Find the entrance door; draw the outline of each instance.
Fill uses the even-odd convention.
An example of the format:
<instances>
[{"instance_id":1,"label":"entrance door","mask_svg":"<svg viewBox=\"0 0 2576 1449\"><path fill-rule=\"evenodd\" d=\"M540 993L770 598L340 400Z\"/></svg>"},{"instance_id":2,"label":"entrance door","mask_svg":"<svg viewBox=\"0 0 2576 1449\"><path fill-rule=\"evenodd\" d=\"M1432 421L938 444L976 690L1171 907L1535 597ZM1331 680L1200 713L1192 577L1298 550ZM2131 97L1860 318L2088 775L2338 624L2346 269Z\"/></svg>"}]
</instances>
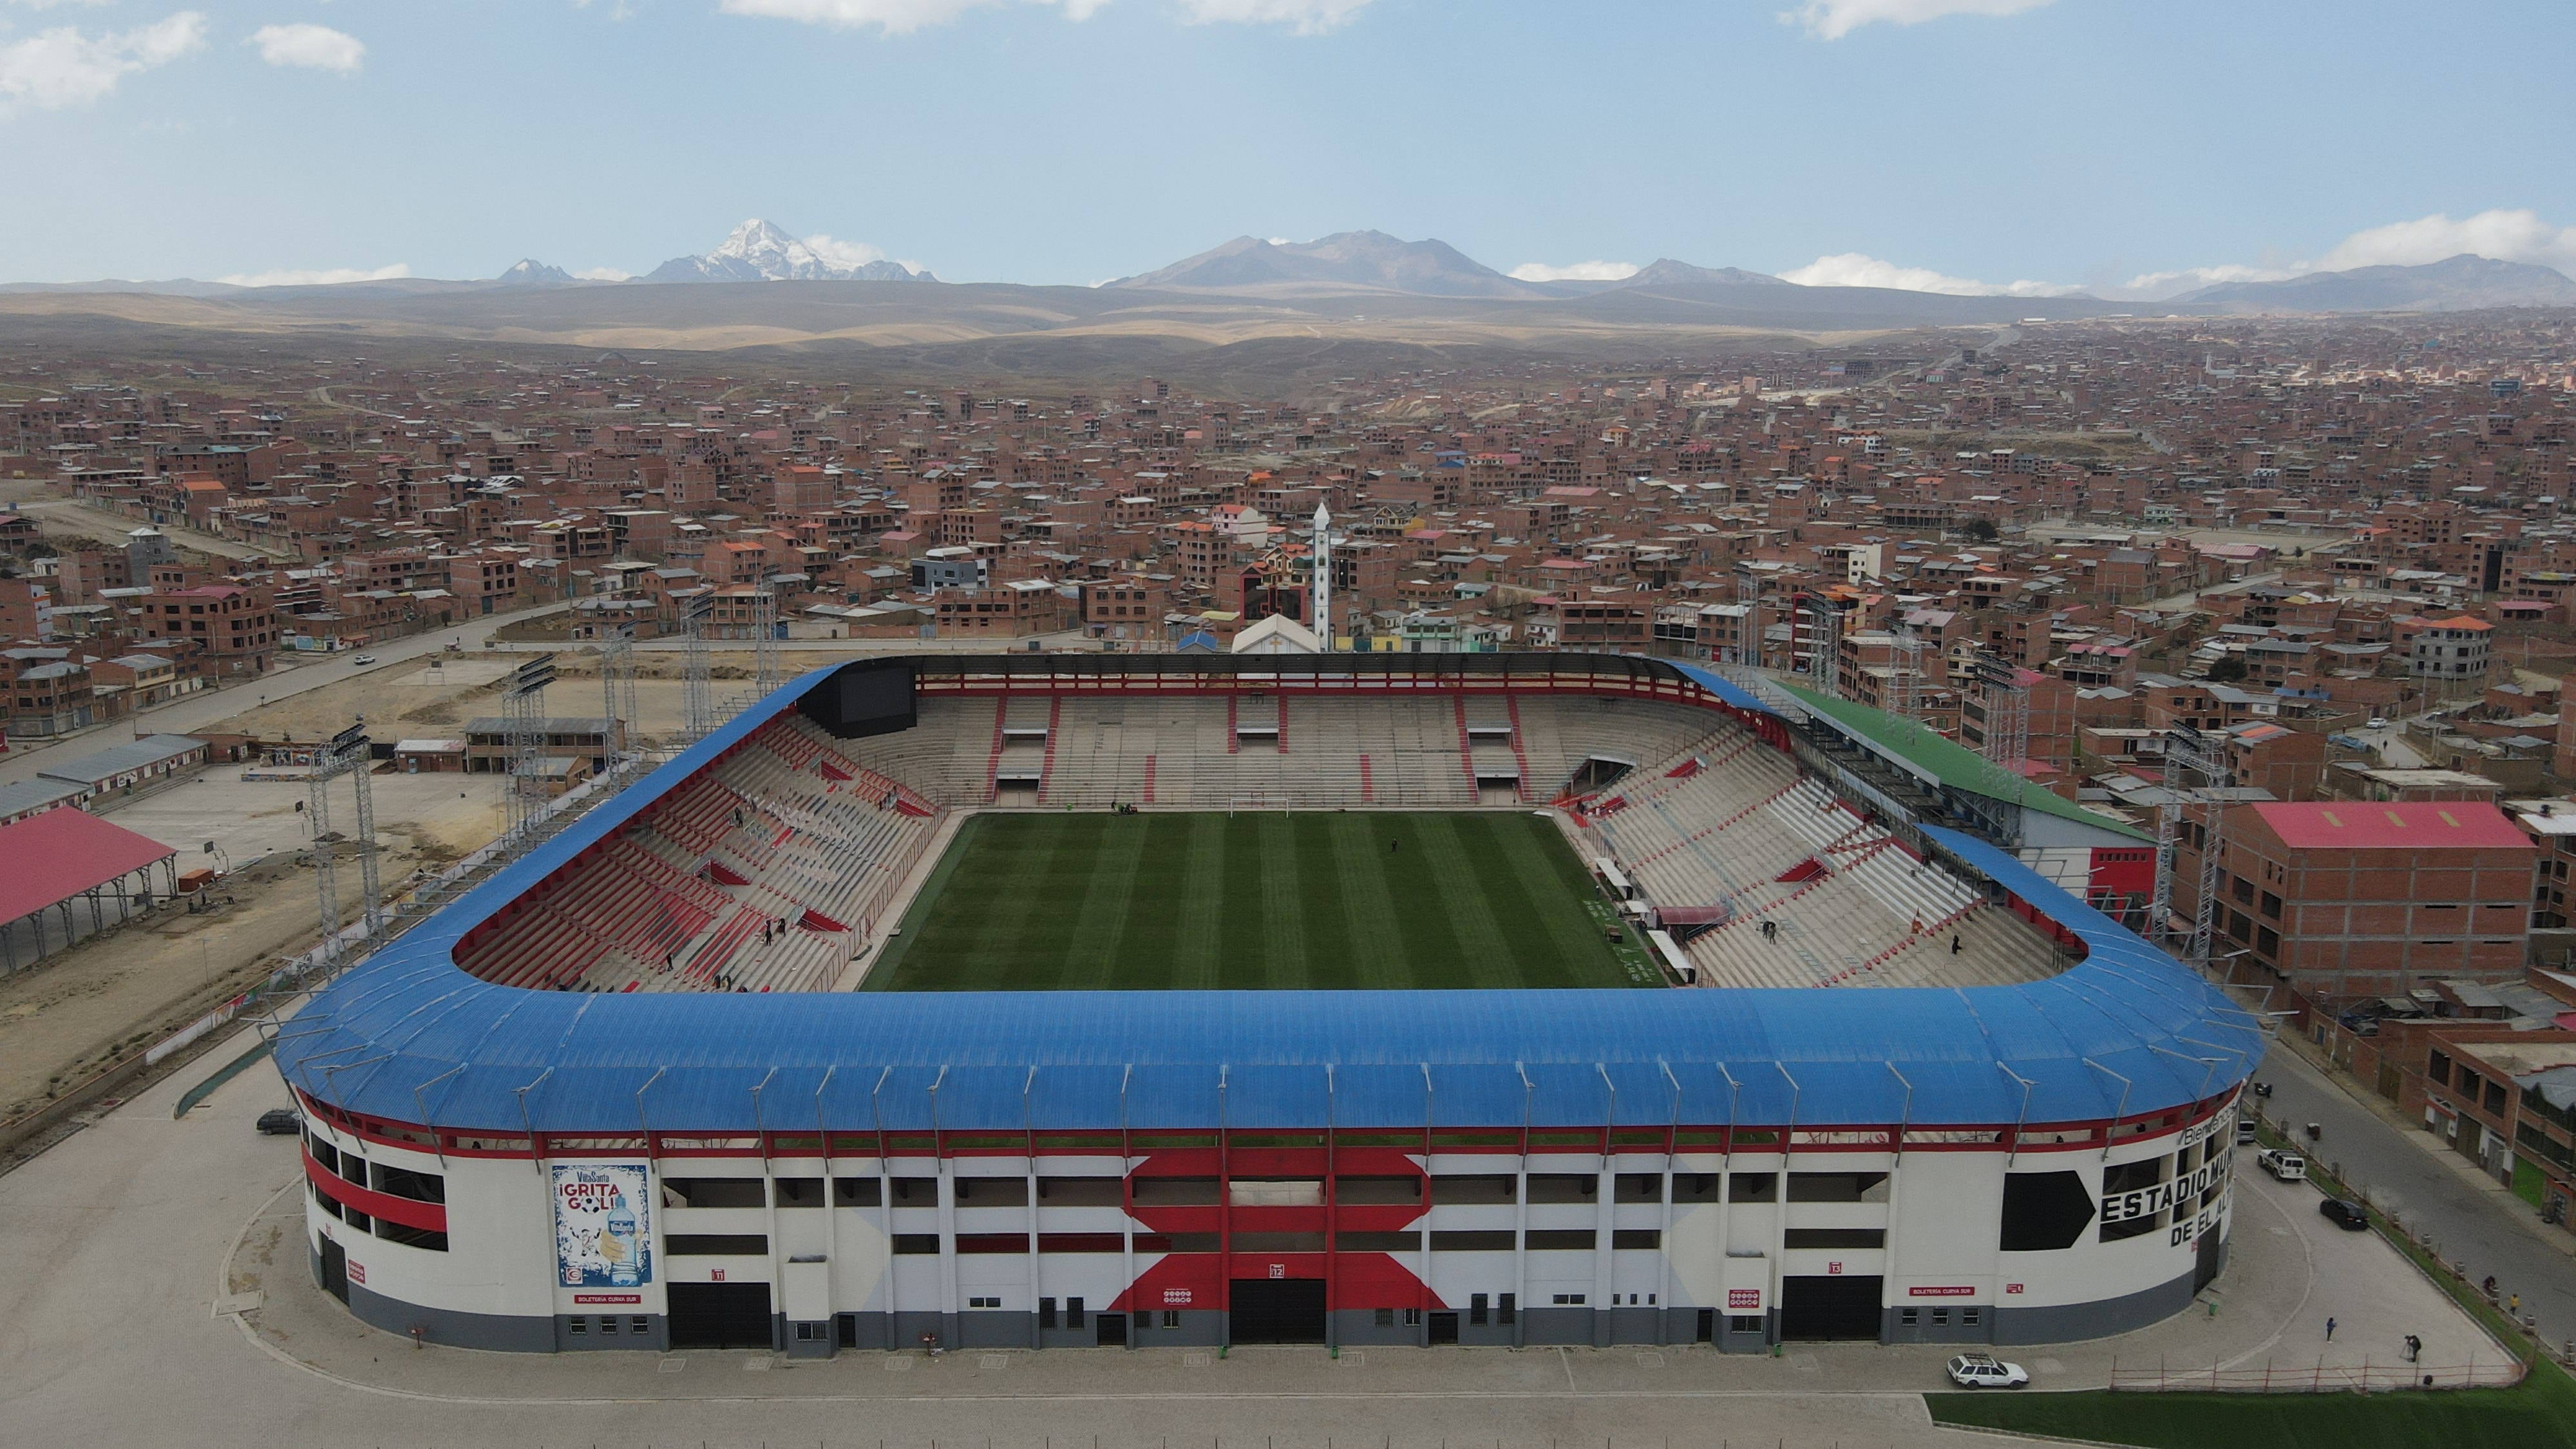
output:
<instances>
[{"instance_id":1,"label":"entrance door","mask_svg":"<svg viewBox=\"0 0 2576 1449\"><path fill-rule=\"evenodd\" d=\"M1435 1311L1430 1314L1428 1324L1428 1343L1432 1345L1456 1345L1459 1341L1459 1314L1454 1311Z\"/></svg>"},{"instance_id":2,"label":"entrance door","mask_svg":"<svg viewBox=\"0 0 2576 1449\"><path fill-rule=\"evenodd\" d=\"M2220 1274L2223 1240L2214 1228L2203 1232L2197 1240L2194 1285L2195 1294L2206 1287Z\"/></svg>"},{"instance_id":3,"label":"entrance door","mask_svg":"<svg viewBox=\"0 0 2576 1449\"><path fill-rule=\"evenodd\" d=\"M673 1283L667 1285L669 1342L672 1348L742 1348L765 1349L774 1348L770 1286L762 1283Z\"/></svg>"},{"instance_id":4,"label":"entrance door","mask_svg":"<svg viewBox=\"0 0 2576 1449\"><path fill-rule=\"evenodd\" d=\"M1781 1333L1784 1340L1803 1341L1834 1340L1878 1340L1882 1334L1883 1279L1876 1276L1792 1276L1783 1279Z\"/></svg>"},{"instance_id":5,"label":"entrance door","mask_svg":"<svg viewBox=\"0 0 2576 1449\"><path fill-rule=\"evenodd\" d=\"M326 1291L346 1304L349 1298L345 1250L339 1242L326 1235L321 1243L321 1285Z\"/></svg>"},{"instance_id":6,"label":"entrance door","mask_svg":"<svg viewBox=\"0 0 2576 1449\"><path fill-rule=\"evenodd\" d=\"M1128 1316L1126 1312L1112 1310L1095 1314L1095 1346L1112 1347L1124 1347L1128 1340Z\"/></svg>"},{"instance_id":7,"label":"entrance door","mask_svg":"<svg viewBox=\"0 0 2576 1449\"><path fill-rule=\"evenodd\" d=\"M1695 1341L1701 1343L1714 1343L1716 1336L1716 1310L1712 1308L1697 1309L1695 1331Z\"/></svg>"},{"instance_id":8,"label":"entrance door","mask_svg":"<svg viewBox=\"0 0 2576 1449\"><path fill-rule=\"evenodd\" d=\"M1233 1280L1231 1284L1231 1341L1240 1344L1324 1343L1326 1337L1324 1280Z\"/></svg>"}]
</instances>

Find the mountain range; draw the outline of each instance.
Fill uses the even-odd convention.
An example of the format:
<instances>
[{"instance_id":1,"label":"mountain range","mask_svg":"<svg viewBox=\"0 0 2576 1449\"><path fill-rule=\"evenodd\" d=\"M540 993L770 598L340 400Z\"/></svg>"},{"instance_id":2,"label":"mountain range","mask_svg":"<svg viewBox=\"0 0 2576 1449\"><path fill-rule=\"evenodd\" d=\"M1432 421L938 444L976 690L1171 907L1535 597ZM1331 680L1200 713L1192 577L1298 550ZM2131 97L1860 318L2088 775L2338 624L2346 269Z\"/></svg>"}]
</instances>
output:
<instances>
[{"instance_id":1,"label":"mountain range","mask_svg":"<svg viewBox=\"0 0 2576 1449\"><path fill-rule=\"evenodd\" d=\"M1411 242L1371 230L1337 233L1304 244L1242 236L1165 267L1108 283L1112 288L1242 295L1307 296L1382 291L1417 297L1518 299L1562 299L1636 287L1753 285L1780 288L1794 285L1770 276L1734 268L1708 269L1665 258L1622 279L1530 281L1485 267L1439 239Z\"/></svg>"},{"instance_id":2,"label":"mountain range","mask_svg":"<svg viewBox=\"0 0 2576 1449\"><path fill-rule=\"evenodd\" d=\"M1098 289L1116 295L1155 295L1315 303L1341 297L1399 311L1443 304L1525 304L1550 317L1566 307L1593 322L1823 330L1986 324L2133 313L2440 312L2493 308L2576 306L2576 281L2550 268L2465 254L2418 266L2375 266L2272 280L2222 283L2156 301L2110 301L2080 293L2043 298L1937 293L1888 288L1812 286L1734 267L1710 268L1664 258L1616 280L1531 279L1499 272L1438 239L1411 241L1364 229L1298 242L1242 236L1160 268L1111 281ZM586 279L531 257L488 280L381 279L314 286L249 286L191 280L0 284L6 293L136 295L216 299L307 294L406 296L486 290L543 291L718 283L940 282L930 273L821 236L799 239L770 221L746 220L709 252L677 257L626 283Z\"/></svg>"},{"instance_id":3,"label":"mountain range","mask_svg":"<svg viewBox=\"0 0 2576 1449\"><path fill-rule=\"evenodd\" d=\"M861 249L752 221L708 253L673 260L643 279L594 281L533 258L473 281L414 278L255 287L200 281L0 286L0 357L36 349L140 359L255 357L280 346L363 347L371 357L445 357L456 344L721 356L745 366L831 366L838 375L906 387L934 379L1029 388L1145 375L1247 395L1297 397L1342 377L1487 364L1632 363L1640 358L1723 357L1825 346L1872 334L2004 328L2028 319L2576 306L2576 283L2549 269L2472 257L2202 288L2182 299L2141 304L2077 296L2032 298L1796 284L1774 276L1665 259L1616 280L1535 280L1496 272L1444 243L1353 231L1300 244L1240 238L1163 268L1096 287L944 282Z\"/></svg>"},{"instance_id":4,"label":"mountain range","mask_svg":"<svg viewBox=\"0 0 2576 1449\"><path fill-rule=\"evenodd\" d=\"M2230 312L2264 311L2340 313L2377 311L2444 312L2491 308L2576 305L2576 281L2551 268L2463 254L2415 266L2384 265L2309 274L2275 281L2226 283L2196 290L2172 300L2172 304Z\"/></svg>"},{"instance_id":5,"label":"mountain range","mask_svg":"<svg viewBox=\"0 0 2576 1449\"><path fill-rule=\"evenodd\" d=\"M648 283L798 281L936 281L934 277L889 260L835 260L807 241L794 238L768 221L756 217L739 225L722 244L706 254L673 258L639 279Z\"/></svg>"}]
</instances>

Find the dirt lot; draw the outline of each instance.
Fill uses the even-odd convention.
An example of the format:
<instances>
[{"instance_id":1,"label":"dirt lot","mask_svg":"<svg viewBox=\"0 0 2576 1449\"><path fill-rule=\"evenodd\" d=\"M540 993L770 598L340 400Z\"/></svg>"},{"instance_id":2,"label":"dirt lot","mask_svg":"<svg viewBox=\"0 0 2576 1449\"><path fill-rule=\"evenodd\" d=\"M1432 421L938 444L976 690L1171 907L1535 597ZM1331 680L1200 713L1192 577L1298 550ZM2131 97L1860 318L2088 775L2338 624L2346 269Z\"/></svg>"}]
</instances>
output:
<instances>
[{"instance_id":1,"label":"dirt lot","mask_svg":"<svg viewBox=\"0 0 2576 1449\"><path fill-rule=\"evenodd\" d=\"M48 1088L74 1083L120 1051L163 1035L264 977L277 961L309 947L317 935L316 906L309 873L282 861L236 879L231 894L237 904L202 916L167 907L106 931L28 970L0 979L0 1119L13 1117L53 1094Z\"/></svg>"},{"instance_id":2,"label":"dirt lot","mask_svg":"<svg viewBox=\"0 0 2576 1449\"><path fill-rule=\"evenodd\" d=\"M213 915L191 916L167 908L99 934L0 982L0 1120L15 1115L134 1044L155 1039L250 985L318 939L316 892L309 862L308 788L301 780L243 781L236 766L223 767L124 805L108 816L113 822L180 850L182 868L205 864L237 870L217 891L232 902ZM523 657L476 652L397 664L270 703L258 701L258 685L244 686L245 711L206 730L309 742L329 736L362 716L375 740L458 736L471 717L500 714L503 676ZM380 843L379 874L388 898L398 896L415 875L434 871L489 841L502 826L500 779L494 776L378 774L370 777ZM639 660L639 743L650 748L676 735L684 712L680 660ZM604 706L593 657L567 651L546 704L551 714L597 715ZM717 698L741 691L751 660L717 655L711 668ZM360 898L356 860L343 854L337 876L344 919L354 919ZM344 834L354 827L350 791L335 788L332 825Z\"/></svg>"}]
</instances>

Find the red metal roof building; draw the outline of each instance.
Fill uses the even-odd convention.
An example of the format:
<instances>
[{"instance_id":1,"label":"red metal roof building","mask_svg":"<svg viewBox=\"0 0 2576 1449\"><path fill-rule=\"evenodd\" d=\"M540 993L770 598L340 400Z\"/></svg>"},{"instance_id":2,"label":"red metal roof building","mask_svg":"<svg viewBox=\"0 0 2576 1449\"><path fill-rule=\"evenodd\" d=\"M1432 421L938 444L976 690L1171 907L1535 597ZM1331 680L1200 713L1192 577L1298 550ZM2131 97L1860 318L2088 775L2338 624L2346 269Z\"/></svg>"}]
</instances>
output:
<instances>
[{"instance_id":1,"label":"red metal roof building","mask_svg":"<svg viewBox=\"0 0 2576 1449\"><path fill-rule=\"evenodd\" d=\"M90 930L103 929L111 901L119 919L151 893L153 867L163 870L165 890L175 892L175 849L74 808L59 808L0 827L0 967L12 972L79 935L84 900Z\"/></svg>"},{"instance_id":2,"label":"red metal roof building","mask_svg":"<svg viewBox=\"0 0 2576 1449\"><path fill-rule=\"evenodd\" d=\"M2526 835L2492 804L2465 801L2403 802L2314 801L2249 803L2227 811L2217 932L2309 1001L2337 1008L2359 998L2399 995L2433 979L2519 980L2525 963L2536 849Z\"/></svg>"}]
</instances>

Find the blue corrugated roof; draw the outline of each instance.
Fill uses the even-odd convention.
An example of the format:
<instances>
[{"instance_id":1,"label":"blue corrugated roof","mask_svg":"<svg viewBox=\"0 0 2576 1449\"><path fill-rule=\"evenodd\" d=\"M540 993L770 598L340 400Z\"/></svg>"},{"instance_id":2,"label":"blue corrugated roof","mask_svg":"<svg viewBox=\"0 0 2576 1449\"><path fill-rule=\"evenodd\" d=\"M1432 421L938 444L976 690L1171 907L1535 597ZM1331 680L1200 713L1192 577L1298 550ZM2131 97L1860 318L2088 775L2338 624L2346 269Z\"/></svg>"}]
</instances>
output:
<instances>
[{"instance_id":1,"label":"blue corrugated roof","mask_svg":"<svg viewBox=\"0 0 2576 1449\"><path fill-rule=\"evenodd\" d=\"M1949 830L1926 831L1939 847L2057 920L2087 945L2088 959L2056 978L2016 987L1822 990L892 993L583 995L492 986L457 969L450 954L461 935L708 764L833 671L819 670L773 695L323 990L282 1032L276 1058L291 1082L356 1113L457 1128L602 1133L652 1130L1041 1130L1245 1127L1593 1126L1603 1124L1987 1125L2025 1120L2034 1121L2092 1120L2197 1102L2248 1074L2263 1047L2251 1016L2169 957L1992 846Z\"/></svg>"}]
</instances>

